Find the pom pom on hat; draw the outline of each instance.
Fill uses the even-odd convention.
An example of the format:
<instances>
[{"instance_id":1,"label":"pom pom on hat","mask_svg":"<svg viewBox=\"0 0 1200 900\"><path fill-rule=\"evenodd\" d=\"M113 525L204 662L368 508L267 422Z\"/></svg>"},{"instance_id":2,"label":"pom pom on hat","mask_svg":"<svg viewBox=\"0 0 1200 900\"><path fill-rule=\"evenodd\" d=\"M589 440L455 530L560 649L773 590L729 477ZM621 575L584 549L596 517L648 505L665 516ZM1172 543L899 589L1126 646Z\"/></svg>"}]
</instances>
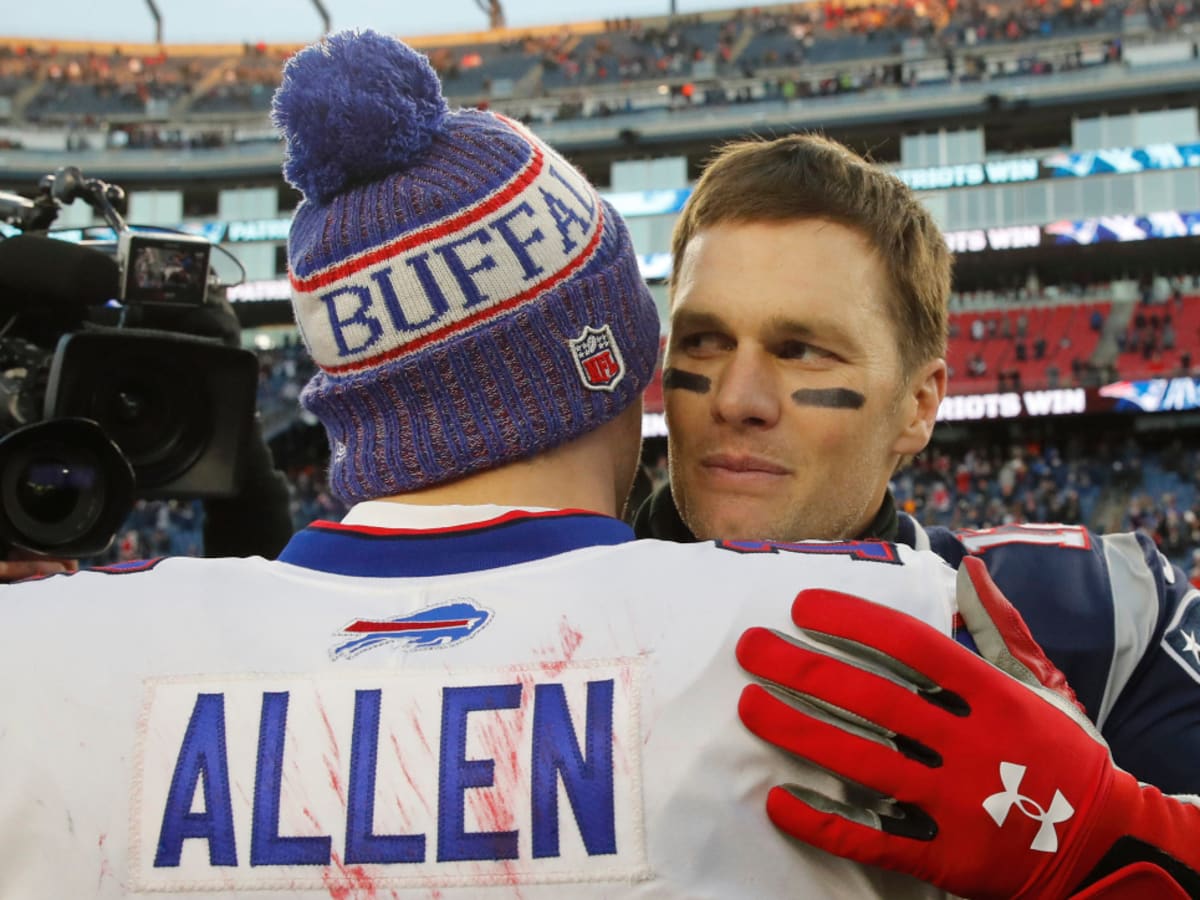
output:
<instances>
[{"instance_id":1,"label":"pom pom on hat","mask_svg":"<svg viewBox=\"0 0 1200 900\"><path fill-rule=\"evenodd\" d=\"M283 170L288 181L310 199L323 203L348 188L410 166L426 150L442 127L448 110L437 75L426 57L397 40L370 30L338 32L298 53L287 64L273 103L272 120L284 133L287 149Z\"/></svg>"}]
</instances>

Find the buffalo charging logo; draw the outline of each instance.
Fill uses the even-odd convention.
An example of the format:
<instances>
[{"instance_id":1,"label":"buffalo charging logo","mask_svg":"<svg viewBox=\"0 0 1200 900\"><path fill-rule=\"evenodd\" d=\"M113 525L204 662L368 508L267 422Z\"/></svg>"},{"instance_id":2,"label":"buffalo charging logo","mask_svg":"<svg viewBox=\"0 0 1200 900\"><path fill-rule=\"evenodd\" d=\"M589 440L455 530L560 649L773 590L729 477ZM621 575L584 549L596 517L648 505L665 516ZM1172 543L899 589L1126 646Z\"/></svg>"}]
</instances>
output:
<instances>
[{"instance_id":1,"label":"buffalo charging logo","mask_svg":"<svg viewBox=\"0 0 1200 900\"><path fill-rule=\"evenodd\" d=\"M983 802L983 807L999 827L1003 826L1009 813L1015 806L1023 815L1042 823L1030 846L1031 850L1052 853L1057 852L1059 846L1055 824L1067 821L1074 814L1074 809L1059 790L1055 790L1049 809L1044 809L1033 799L1020 793L1019 789L1027 767L1017 764L1002 761L999 765L1000 778L1005 790L989 796Z\"/></svg>"},{"instance_id":2,"label":"buffalo charging logo","mask_svg":"<svg viewBox=\"0 0 1200 900\"><path fill-rule=\"evenodd\" d=\"M579 374L586 388L590 390L613 391L625 373L624 363L609 325L605 325L599 329L587 326L579 337L568 341L569 346Z\"/></svg>"},{"instance_id":3,"label":"buffalo charging logo","mask_svg":"<svg viewBox=\"0 0 1200 900\"><path fill-rule=\"evenodd\" d=\"M342 627L339 634L350 638L332 648L330 654L333 659L348 658L377 646L388 645L405 651L443 648L455 645L472 637L488 624L492 617L491 611L465 600L461 600L431 607L411 614L384 620L356 618Z\"/></svg>"}]
</instances>

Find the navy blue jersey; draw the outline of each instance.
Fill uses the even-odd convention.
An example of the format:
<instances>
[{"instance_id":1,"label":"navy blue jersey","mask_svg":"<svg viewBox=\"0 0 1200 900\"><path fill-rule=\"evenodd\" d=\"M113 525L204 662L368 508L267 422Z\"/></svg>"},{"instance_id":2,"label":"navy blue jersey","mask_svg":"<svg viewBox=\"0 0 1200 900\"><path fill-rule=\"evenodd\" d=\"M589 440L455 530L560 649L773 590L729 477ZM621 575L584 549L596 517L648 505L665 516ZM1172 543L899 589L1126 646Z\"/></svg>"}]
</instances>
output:
<instances>
[{"instance_id":1,"label":"navy blue jersey","mask_svg":"<svg viewBox=\"0 0 1200 900\"><path fill-rule=\"evenodd\" d=\"M938 526L925 529L909 516L899 514L899 541L919 549L931 549L955 567L968 552L982 558L995 582L1022 614L1034 637L1064 674L1111 747L1115 762L1136 777L1169 793L1200 794L1200 594L1177 567L1170 564L1147 536L1135 533L1099 535L1077 525L1018 525L975 531L953 531ZM968 644L971 638L960 630L960 640Z\"/></svg>"}]
</instances>

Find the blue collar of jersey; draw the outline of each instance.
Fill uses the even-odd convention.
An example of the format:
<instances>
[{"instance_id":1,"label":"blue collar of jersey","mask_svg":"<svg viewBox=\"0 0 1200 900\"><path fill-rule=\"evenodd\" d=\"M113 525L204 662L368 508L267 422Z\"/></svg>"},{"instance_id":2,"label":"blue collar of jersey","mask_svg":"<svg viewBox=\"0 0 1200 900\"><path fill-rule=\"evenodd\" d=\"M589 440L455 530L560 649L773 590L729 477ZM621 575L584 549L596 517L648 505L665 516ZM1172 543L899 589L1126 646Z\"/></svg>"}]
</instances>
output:
<instances>
[{"instance_id":1,"label":"blue collar of jersey","mask_svg":"<svg viewBox=\"0 0 1200 900\"><path fill-rule=\"evenodd\" d=\"M292 538L279 556L279 561L314 570L343 575L371 577L420 577L472 572L529 562L588 547L619 544L636 539L630 526L609 516L581 510L556 510L535 512L514 510L490 519L440 528L386 528L368 525L315 521Z\"/></svg>"}]
</instances>

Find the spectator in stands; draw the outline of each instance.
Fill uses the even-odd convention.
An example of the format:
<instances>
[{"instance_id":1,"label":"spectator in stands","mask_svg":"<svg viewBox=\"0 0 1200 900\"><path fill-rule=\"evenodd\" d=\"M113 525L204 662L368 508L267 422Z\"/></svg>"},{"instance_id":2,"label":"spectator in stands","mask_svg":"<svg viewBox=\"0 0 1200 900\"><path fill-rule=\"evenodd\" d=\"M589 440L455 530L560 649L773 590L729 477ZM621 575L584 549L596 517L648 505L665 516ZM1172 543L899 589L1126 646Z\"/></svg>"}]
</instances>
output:
<instances>
[{"instance_id":1,"label":"spectator in stands","mask_svg":"<svg viewBox=\"0 0 1200 900\"><path fill-rule=\"evenodd\" d=\"M979 552L999 584L1028 618L1031 630L1104 728L1118 764L1165 789L1191 792L1200 787L1193 753L1200 753L1200 717L1174 718L1163 712L1176 702L1194 703L1195 673L1155 642L1105 643L1079 653L1081 632L1112 635L1113 616L1130 616L1169 633L1188 601L1182 572L1164 580L1155 544L1141 535L1097 535L1066 525L1051 546L1036 529L979 535L929 528L898 512L888 483L902 465L927 447L946 387L945 340L951 259L930 213L903 183L832 141L807 134L735 143L722 150L702 175L677 222L672 241L675 266L670 285L671 332L664 365L671 482L644 503L634 522L640 535L679 540L722 538L785 540L879 538L932 548L953 562ZM1156 687L1111 670L1113 659L1126 653L1142 658L1133 666L1162 676ZM998 493L986 500L1005 519L1005 503ZM1128 711L1128 717L1102 717L1113 703ZM1114 564L1138 575L1110 581ZM1150 740L1144 728L1165 730Z\"/></svg>"}]
</instances>

